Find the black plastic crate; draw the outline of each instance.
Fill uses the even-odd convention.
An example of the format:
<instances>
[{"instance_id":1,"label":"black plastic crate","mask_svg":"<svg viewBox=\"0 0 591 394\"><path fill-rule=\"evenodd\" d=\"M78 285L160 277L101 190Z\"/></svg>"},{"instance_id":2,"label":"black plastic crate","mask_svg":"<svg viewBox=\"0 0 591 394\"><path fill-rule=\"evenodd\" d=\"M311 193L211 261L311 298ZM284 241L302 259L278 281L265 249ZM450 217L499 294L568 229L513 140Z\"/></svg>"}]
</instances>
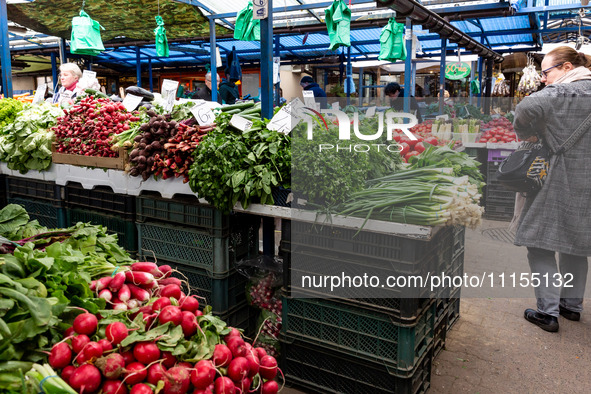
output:
<instances>
[{"instance_id":1,"label":"black plastic crate","mask_svg":"<svg viewBox=\"0 0 591 394\"><path fill-rule=\"evenodd\" d=\"M290 195L292 195L293 197L291 189L287 189L280 187L277 188L272 188L272 196L274 200L274 205L276 206L291 207L291 202Z\"/></svg>"},{"instance_id":2,"label":"black plastic crate","mask_svg":"<svg viewBox=\"0 0 591 394\"><path fill-rule=\"evenodd\" d=\"M301 340L350 354L371 362L379 362L400 374L413 370L422 354L432 344L435 322L435 302L431 303L413 325L405 325L394 323L388 314L378 313L337 303L324 299L297 299L282 297L282 339L287 342Z\"/></svg>"},{"instance_id":3,"label":"black plastic crate","mask_svg":"<svg viewBox=\"0 0 591 394\"><path fill-rule=\"evenodd\" d=\"M84 189L79 183L69 183L65 188L65 196L68 207L95 211L112 215L120 216L120 218L127 220L135 220L135 197L124 194L114 193L110 187L106 186L97 186L92 189Z\"/></svg>"},{"instance_id":4,"label":"black plastic crate","mask_svg":"<svg viewBox=\"0 0 591 394\"><path fill-rule=\"evenodd\" d=\"M513 217L514 213L514 205L504 205L492 203L487 202L485 209L484 216L485 218L503 221L511 221Z\"/></svg>"},{"instance_id":5,"label":"black plastic crate","mask_svg":"<svg viewBox=\"0 0 591 394\"><path fill-rule=\"evenodd\" d=\"M0 174L0 185L4 185L4 186L0 191L0 207L2 207L2 208L7 205L7 194L5 184L6 186L6 175Z\"/></svg>"},{"instance_id":6,"label":"black plastic crate","mask_svg":"<svg viewBox=\"0 0 591 394\"><path fill-rule=\"evenodd\" d=\"M450 299L449 304L447 307L448 313L448 319L447 330L449 331L458 320L460 316L460 302L461 298L457 297L459 298L454 298Z\"/></svg>"},{"instance_id":7,"label":"black plastic crate","mask_svg":"<svg viewBox=\"0 0 591 394\"><path fill-rule=\"evenodd\" d=\"M67 209L67 218L68 226L71 226L78 222L90 223L94 225L101 225L107 228L111 232L116 233L118 237L118 244L128 252L135 253L138 249L138 234L134 222L130 220L126 220L119 217L98 212L80 209Z\"/></svg>"},{"instance_id":8,"label":"black plastic crate","mask_svg":"<svg viewBox=\"0 0 591 394\"><path fill-rule=\"evenodd\" d=\"M444 244L424 255L417 261L413 262L399 261L393 259L370 257L366 257L346 252L328 251L319 248L302 245L294 245L286 241L282 241L281 247L284 264L284 285L287 290L293 292L295 296L305 296L316 297L320 296L346 298L362 298L381 299L377 305L396 310L400 312L400 318L412 318L417 312L414 306L403 308L400 304L400 299L409 298L431 298L437 296L437 292L431 290L429 286L393 287L380 287L369 289L365 293L354 287L347 288L341 287L337 292L329 293L330 289L324 288L313 288L309 286L304 287L303 281L304 277L319 278L328 275L344 273L351 277L369 275L378 277L382 283L390 276L405 276L409 280L413 277L420 277L427 281L429 275L437 275L447 270L453 260L453 241L450 228L449 236Z\"/></svg>"},{"instance_id":9,"label":"black plastic crate","mask_svg":"<svg viewBox=\"0 0 591 394\"><path fill-rule=\"evenodd\" d=\"M437 357L441 351L445 349L448 320L448 315L442 315L437 322L435 326L434 332L433 349L433 357Z\"/></svg>"},{"instance_id":10,"label":"black plastic crate","mask_svg":"<svg viewBox=\"0 0 591 394\"><path fill-rule=\"evenodd\" d=\"M428 348L418 361L414 370L407 374L400 376L381 363L372 363L358 358L351 354L336 352L301 341L297 341L290 343L281 342L282 351L281 368L285 375L287 385L302 388L307 392L322 393L368 394L380 393L413 394L423 394L430 388L432 357L432 347Z\"/></svg>"},{"instance_id":11,"label":"black plastic crate","mask_svg":"<svg viewBox=\"0 0 591 394\"><path fill-rule=\"evenodd\" d=\"M65 199L63 187L58 185L54 182L31 179L12 176L6 176L5 181L7 198L21 198L46 202L50 202L57 207L63 208Z\"/></svg>"},{"instance_id":12,"label":"black plastic crate","mask_svg":"<svg viewBox=\"0 0 591 394\"><path fill-rule=\"evenodd\" d=\"M189 266L168 261L157 260L159 265L165 264L169 265L179 272L175 272L171 275L182 280L186 280L191 288L192 293L206 300L200 299L200 303L204 303L212 306L214 313L222 313L242 304L246 299L246 291L247 278L239 273L235 270L231 270L224 278L213 278L208 271Z\"/></svg>"},{"instance_id":13,"label":"black plastic crate","mask_svg":"<svg viewBox=\"0 0 591 394\"><path fill-rule=\"evenodd\" d=\"M137 224L139 244L139 256L147 261L173 261L188 266L208 271L212 277L221 278L226 277L233 267L235 262L244 258L255 257L258 253L258 237L260 222L254 218L247 215L234 215L229 236L223 237L217 237L210 235L209 231L190 227L175 226L171 224L147 222Z\"/></svg>"},{"instance_id":14,"label":"black plastic crate","mask_svg":"<svg viewBox=\"0 0 591 394\"><path fill-rule=\"evenodd\" d=\"M217 316L227 324L227 326L242 329L246 335L252 335L254 328L254 317L256 317L256 311L248 305L246 301L226 311L220 312L212 311L213 315Z\"/></svg>"},{"instance_id":15,"label":"black plastic crate","mask_svg":"<svg viewBox=\"0 0 591 394\"><path fill-rule=\"evenodd\" d=\"M328 224L302 222L290 220L282 228L289 226L289 230L285 229L288 234L285 240L290 241L292 245L300 245L330 253L345 253L349 256L365 261L369 258L385 259L397 262L408 263L415 263L437 250L443 249L451 245L453 234L453 227L447 227L434 228L435 234L428 240L408 238L394 235L332 226Z\"/></svg>"},{"instance_id":16,"label":"black plastic crate","mask_svg":"<svg viewBox=\"0 0 591 394\"><path fill-rule=\"evenodd\" d=\"M209 205L201 204L196 196L177 196L173 199L168 199L162 198L153 194L145 194L137 197L136 202L137 222L154 221L160 221L177 224L190 227L196 227L208 232L211 236L221 237L229 235L232 215L224 214L219 210Z\"/></svg>"},{"instance_id":17,"label":"black plastic crate","mask_svg":"<svg viewBox=\"0 0 591 394\"><path fill-rule=\"evenodd\" d=\"M53 202L20 198L7 198L7 204L17 204L23 206L29 215L30 220L37 220L41 225L50 229L67 227L66 209L54 206Z\"/></svg>"}]
</instances>

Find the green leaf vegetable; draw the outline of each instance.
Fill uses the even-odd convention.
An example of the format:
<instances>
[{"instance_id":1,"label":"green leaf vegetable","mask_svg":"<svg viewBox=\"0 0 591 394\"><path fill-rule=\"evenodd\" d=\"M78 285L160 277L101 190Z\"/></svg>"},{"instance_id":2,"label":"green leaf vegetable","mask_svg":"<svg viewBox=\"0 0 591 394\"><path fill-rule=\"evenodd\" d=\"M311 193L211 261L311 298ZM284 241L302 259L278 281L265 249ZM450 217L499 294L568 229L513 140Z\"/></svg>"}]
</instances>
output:
<instances>
[{"instance_id":1,"label":"green leaf vegetable","mask_svg":"<svg viewBox=\"0 0 591 394\"><path fill-rule=\"evenodd\" d=\"M54 139L54 133L49 130L56 122L57 117L63 115L62 110L48 103L44 103L34 106L28 106L18 114L12 123L5 126L0 134L0 161L4 161L8 163L8 167L13 170L17 170L21 173L25 173L29 170L35 170L42 171L48 169L51 164L51 145Z\"/></svg>"},{"instance_id":2,"label":"green leaf vegetable","mask_svg":"<svg viewBox=\"0 0 591 394\"><path fill-rule=\"evenodd\" d=\"M19 112L23 109L24 105L23 103L15 99L9 98L0 99L0 129L12 123L16 117Z\"/></svg>"},{"instance_id":3,"label":"green leaf vegetable","mask_svg":"<svg viewBox=\"0 0 591 394\"><path fill-rule=\"evenodd\" d=\"M267 121L255 120L249 130L243 132L229 125L231 114L223 113L218 116L215 129L207 134L194 152L194 163L189 172L189 185L193 191L217 208L225 212L230 212L235 204L240 201L245 209L253 200L258 199L261 204L273 204L272 189L280 186L289 188L291 179L291 155L290 144L291 138L287 135L266 129Z\"/></svg>"}]
</instances>

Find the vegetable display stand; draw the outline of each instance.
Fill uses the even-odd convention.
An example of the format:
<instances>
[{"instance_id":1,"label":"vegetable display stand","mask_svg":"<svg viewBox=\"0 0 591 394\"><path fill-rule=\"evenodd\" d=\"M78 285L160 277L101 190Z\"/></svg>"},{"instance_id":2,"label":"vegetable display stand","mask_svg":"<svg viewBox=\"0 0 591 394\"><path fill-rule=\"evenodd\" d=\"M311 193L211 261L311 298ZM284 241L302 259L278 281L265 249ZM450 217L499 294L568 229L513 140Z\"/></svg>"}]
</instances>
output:
<instances>
[{"instance_id":1,"label":"vegetable display stand","mask_svg":"<svg viewBox=\"0 0 591 394\"><path fill-rule=\"evenodd\" d=\"M436 305L433 300L413 325L405 325L394 323L388 314L375 312L336 303L326 299L297 299L286 297L282 299L283 305L282 336L284 343L299 340L320 347L354 355L359 359L382 364L398 374L412 373L424 353L430 348L434 334Z\"/></svg>"},{"instance_id":2,"label":"vegetable display stand","mask_svg":"<svg viewBox=\"0 0 591 394\"><path fill-rule=\"evenodd\" d=\"M247 215L233 215L229 236L217 237L211 235L209 230L156 222L137 223L139 242L139 253L141 258L150 261L158 260L171 261L207 271L214 278L225 278L233 267L235 262L243 258L255 256L258 252L258 232L260 221Z\"/></svg>"},{"instance_id":3,"label":"vegetable display stand","mask_svg":"<svg viewBox=\"0 0 591 394\"><path fill-rule=\"evenodd\" d=\"M74 208L67 210L67 218L68 226L71 226L78 222L90 223L97 225L101 225L105 227L111 232L117 233L118 237L118 244L130 253L136 253L138 249L138 239L136 227L133 221L123 219L119 216L105 214L100 212Z\"/></svg>"},{"instance_id":4,"label":"vegetable display stand","mask_svg":"<svg viewBox=\"0 0 591 394\"><path fill-rule=\"evenodd\" d=\"M68 208L73 208L91 210L110 215L114 215L126 220L135 221L135 197L124 194L120 194L114 193L110 187L106 186L97 186L90 190L83 188L79 183L68 183L65 187L65 197Z\"/></svg>"},{"instance_id":5,"label":"vegetable display stand","mask_svg":"<svg viewBox=\"0 0 591 394\"><path fill-rule=\"evenodd\" d=\"M212 278L208 271L194 267L169 261L158 260L159 265L165 264L169 265L178 272L174 272L172 276L179 278L181 280L186 280L192 291L195 291L198 296L205 298L199 302L212 306L214 313L225 313L246 301L245 287L248 279L233 269L224 278Z\"/></svg>"},{"instance_id":6,"label":"vegetable display stand","mask_svg":"<svg viewBox=\"0 0 591 394\"><path fill-rule=\"evenodd\" d=\"M37 220L41 225L50 229L67 227L67 217L65 208L60 207L56 207L53 203L41 200L37 200L21 198L7 198L7 204L17 204L23 206L29 215L30 220Z\"/></svg>"},{"instance_id":7,"label":"vegetable display stand","mask_svg":"<svg viewBox=\"0 0 591 394\"><path fill-rule=\"evenodd\" d=\"M115 158L106 157L90 156L78 155L59 153L56 150L56 145L55 142L52 146L52 162L55 164L68 164L77 166L94 167L110 169L124 170L129 160L127 150L122 147L119 150L119 156Z\"/></svg>"},{"instance_id":8,"label":"vegetable display stand","mask_svg":"<svg viewBox=\"0 0 591 394\"><path fill-rule=\"evenodd\" d=\"M230 228L230 215L225 215L219 210L211 206L200 203L196 196L183 196L172 199L161 198L152 194L142 194L136 198L137 204L137 222L154 221L172 223L201 229L216 237L223 237L228 236Z\"/></svg>"},{"instance_id":9,"label":"vegetable display stand","mask_svg":"<svg viewBox=\"0 0 591 394\"><path fill-rule=\"evenodd\" d=\"M513 218L515 198L516 193L505 189L496 179L496 174L499 164L513 151L507 150L490 150L488 154L487 171L486 185L484 189L485 199L485 209L484 218L505 221L509 221Z\"/></svg>"},{"instance_id":10,"label":"vegetable display stand","mask_svg":"<svg viewBox=\"0 0 591 394\"><path fill-rule=\"evenodd\" d=\"M295 341L290 343L282 342L282 359L280 364L285 376L287 385L299 387L312 392L358 394L390 393L403 394L416 394L425 393L430 387L433 352L432 345L428 347L417 361L415 368L407 374L400 375L380 362L371 362L360 359L351 354L339 353L318 347L302 341Z\"/></svg>"}]
</instances>

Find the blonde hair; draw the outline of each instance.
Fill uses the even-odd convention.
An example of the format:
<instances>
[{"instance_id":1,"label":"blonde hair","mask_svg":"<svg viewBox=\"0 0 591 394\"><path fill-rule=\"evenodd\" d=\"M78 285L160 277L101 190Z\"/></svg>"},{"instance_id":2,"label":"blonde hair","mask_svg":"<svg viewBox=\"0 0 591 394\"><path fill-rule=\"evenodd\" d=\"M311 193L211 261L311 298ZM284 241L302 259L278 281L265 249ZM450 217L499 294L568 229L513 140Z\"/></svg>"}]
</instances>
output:
<instances>
[{"instance_id":1,"label":"blonde hair","mask_svg":"<svg viewBox=\"0 0 591 394\"><path fill-rule=\"evenodd\" d=\"M78 81L82 76L82 72L80 68L76 64L72 63L64 63L59 67L60 71L61 72L68 71L72 73L77 79Z\"/></svg>"},{"instance_id":2,"label":"blonde hair","mask_svg":"<svg viewBox=\"0 0 591 394\"><path fill-rule=\"evenodd\" d=\"M589 67L591 64L591 57L581 52L578 52L574 49L570 47L566 46L562 46L552 50L546 54L546 57L550 56L553 60L553 63L557 64L569 62L575 67Z\"/></svg>"}]
</instances>

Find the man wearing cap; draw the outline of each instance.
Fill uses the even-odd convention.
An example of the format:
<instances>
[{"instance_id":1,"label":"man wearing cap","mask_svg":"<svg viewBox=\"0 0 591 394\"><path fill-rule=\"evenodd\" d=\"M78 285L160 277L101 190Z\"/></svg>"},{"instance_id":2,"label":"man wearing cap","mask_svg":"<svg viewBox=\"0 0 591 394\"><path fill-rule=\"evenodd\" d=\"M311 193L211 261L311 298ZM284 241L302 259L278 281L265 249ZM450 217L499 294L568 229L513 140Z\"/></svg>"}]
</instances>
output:
<instances>
[{"instance_id":1,"label":"man wearing cap","mask_svg":"<svg viewBox=\"0 0 591 394\"><path fill-rule=\"evenodd\" d=\"M300 86L306 91L312 91L316 100L321 103L321 108L326 108L326 94L324 90L315 82L313 78L309 76L304 76L300 82Z\"/></svg>"}]
</instances>

